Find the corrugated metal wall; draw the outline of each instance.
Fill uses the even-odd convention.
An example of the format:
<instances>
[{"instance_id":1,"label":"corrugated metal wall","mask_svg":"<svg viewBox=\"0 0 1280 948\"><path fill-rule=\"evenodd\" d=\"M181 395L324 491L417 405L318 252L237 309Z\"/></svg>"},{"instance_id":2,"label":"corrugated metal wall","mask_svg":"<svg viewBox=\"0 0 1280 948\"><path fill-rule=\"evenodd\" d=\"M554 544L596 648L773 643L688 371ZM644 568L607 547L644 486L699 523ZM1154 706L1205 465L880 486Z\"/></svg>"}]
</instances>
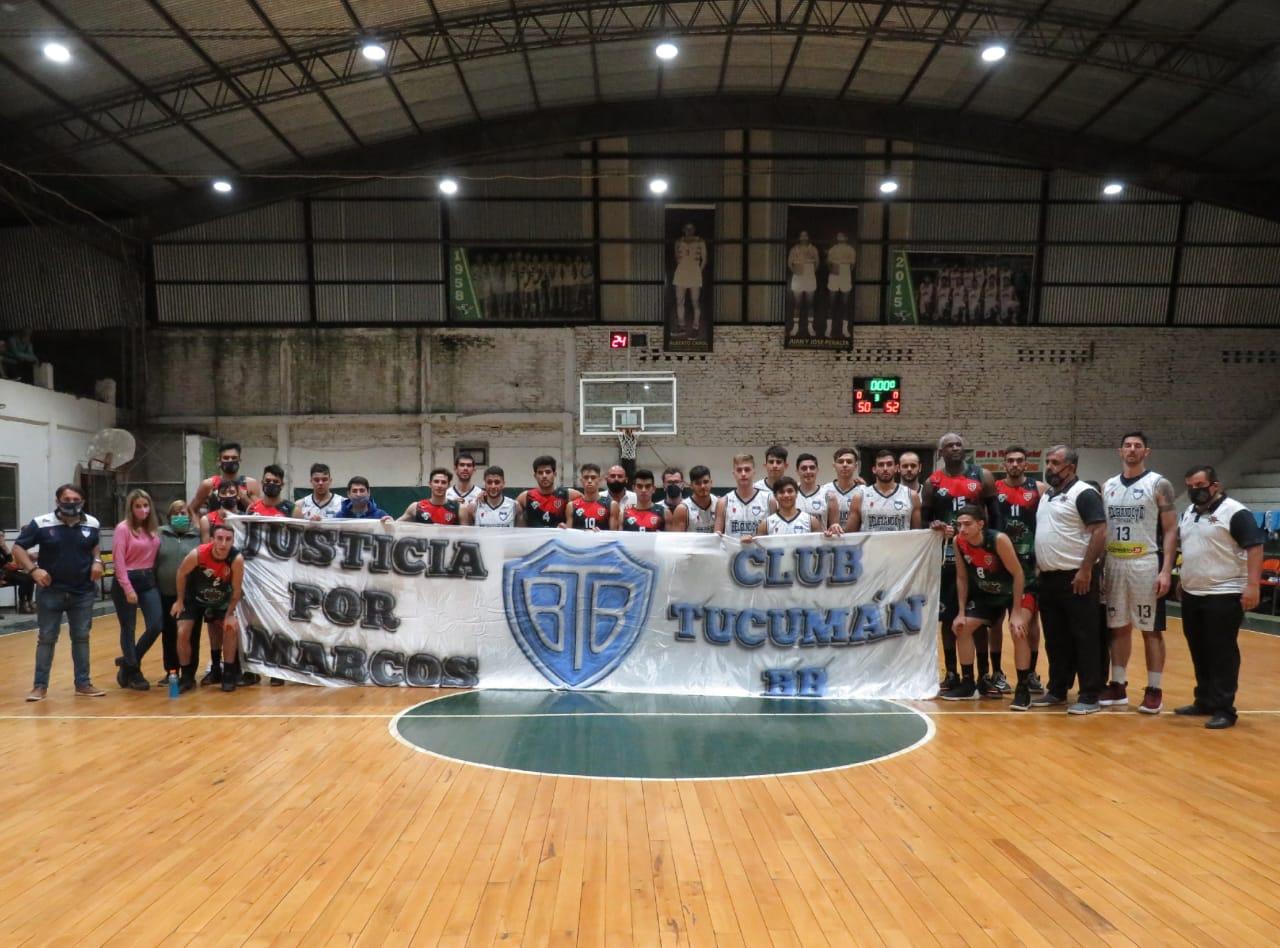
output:
<instances>
[{"instance_id":1,"label":"corrugated metal wall","mask_svg":"<svg viewBox=\"0 0 1280 948\"><path fill-rule=\"evenodd\" d=\"M91 330L140 324L144 313L142 246L121 238L117 252L90 245L65 232L47 227L13 227L0 230L0 325L13 329L26 326L36 330Z\"/></svg>"},{"instance_id":2,"label":"corrugated metal wall","mask_svg":"<svg viewBox=\"0 0 1280 948\"><path fill-rule=\"evenodd\" d=\"M438 201L434 175L357 182L315 195L208 222L156 241L152 254L158 319L162 322L329 323L444 322L445 243L597 242L600 315L603 322L660 322L666 255L663 202L646 194L646 178L661 173L672 182L665 203L712 203L716 208L716 319L721 322L779 323L785 306L788 203L835 203L857 205L859 250L854 305L859 322L881 320L885 251L888 247L1034 254L1041 323L1081 325L1280 325L1280 225L1130 187L1119 200L1103 199L1099 179L1058 171L1047 174L969 149L892 143L839 132L710 130L599 141L597 167L591 142L514 152L457 172L463 185L458 200ZM80 300L65 318L85 321L114 318ZM887 202L875 190L885 173L898 178L902 189ZM594 166L605 176L593 183Z\"/></svg>"}]
</instances>

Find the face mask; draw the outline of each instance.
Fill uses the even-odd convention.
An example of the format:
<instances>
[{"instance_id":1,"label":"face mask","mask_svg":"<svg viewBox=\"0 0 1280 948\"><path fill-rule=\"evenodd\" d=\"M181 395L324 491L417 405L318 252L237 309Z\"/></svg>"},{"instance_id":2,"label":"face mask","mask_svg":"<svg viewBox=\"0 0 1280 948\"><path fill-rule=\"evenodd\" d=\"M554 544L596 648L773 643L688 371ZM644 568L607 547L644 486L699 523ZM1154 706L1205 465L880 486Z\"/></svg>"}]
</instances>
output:
<instances>
[{"instance_id":1,"label":"face mask","mask_svg":"<svg viewBox=\"0 0 1280 948\"><path fill-rule=\"evenodd\" d=\"M350 498L352 506L356 508L365 508L368 504L368 497L353 497Z\"/></svg>"},{"instance_id":2,"label":"face mask","mask_svg":"<svg viewBox=\"0 0 1280 948\"><path fill-rule=\"evenodd\" d=\"M626 488L625 483L617 482L608 482L607 487L610 494L621 494L625 492Z\"/></svg>"},{"instance_id":3,"label":"face mask","mask_svg":"<svg viewBox=\"0 0 1280 948\"><path fill-rule=\"evenodd\" d=\"M1194 504L1201 505L1207 504L1212 499L1212 492L1210 488L1204 487L1198 487L1188 489L1188 496Z\"/></svg>"},{"instance_id":4,"label":"face mask","mask_svg":"<svg viewBox=\"0 0 1280 948\"><path fill-rule=\"evenodd\" d=\"M189 529L191 521L188 515L183 514L170 517L170 526L176 532L185 532Z\"/></svg>"},{"instance_id":5,"label":"face mask","mask_svg":"<svg viewBox=\"0 0 1280 948\"><path fill-rule=\"evenodd\" d=\"M84 506L82 501L77 501L73 502L58 502L58 509L60 514L66 517L76 517L80 516Z\"/></svg>"},{"instance_id":6,"label":"face mask","mask_svg":"<svg viewBox=\"0 0 1280 948\"><path fill-rule=\"evenodd\" d=\"M221 508L229 510L237 508L237 497L220 497L219 501Z\"/></svg>"},{"instance_id":7,"label":"face mask","mask_svg":"<svg viewBox=\"0 0 1280 948\"><path fill-rule=\"evenodd\" d=\"M263 492L265 496L274 498L280 496L282 489L282 485L277 483L263 483Z\"/></svg>"},{"instance_id":8,"label":"face mask","mask_svg":"<svg viewBox=\"0 0 1280 948\"><path fill-rule=\"evenodd\" d=\"M683 496L681 487L677 484L669 484L666 488L666 495L667 499L673 501L680 500Z\"/></svg>"},{"instance_id":9,"label":"face mask","mask_svg":"<svg viewBox=\"0 0 1280 948\"><path fill-rule=\"evenodd\" d=\"M220 469L225 473L229 475L234 475L239 469L239 461L222 461L220 464Z\"/></svg>"}]
</instances>

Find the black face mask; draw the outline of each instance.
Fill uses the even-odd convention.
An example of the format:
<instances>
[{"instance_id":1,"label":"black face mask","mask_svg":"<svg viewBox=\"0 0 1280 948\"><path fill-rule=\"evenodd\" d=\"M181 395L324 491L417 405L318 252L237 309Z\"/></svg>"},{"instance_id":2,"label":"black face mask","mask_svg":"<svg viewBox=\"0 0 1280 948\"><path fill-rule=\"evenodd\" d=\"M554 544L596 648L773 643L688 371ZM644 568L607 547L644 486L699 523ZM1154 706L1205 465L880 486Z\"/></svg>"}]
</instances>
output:
<instances>
[{"instance_id":1,"label":"black face mask","mask_svg":"<svg viewBox=\"0 0 1280 948\"><path fill-rule=\"evenodd\" d=\"M626 490L626 484L621 482L607 482L607 488L609 493L614 494L623 494Z\"/></svg>"},{"instance_id":2,"label":"black face mask","mask_svg":"<svg viewBox=\"0 0 1280 948\"><path fill-rule=\"evenodd\" d=\"M683 492L679 484L669 484L666 488L666 496L669 501L676 501L682 499L683 495Z\"/></svg>"},{"instance_id":3,"label":"black face mask","mask_svg":"<svg viewBox=\"0 0 1280 948\"><path fill-rule=\"evenodd\" d=\"M1198 487L1188 489L1188 495L1191 501L1197 505L1205 505L1211 500L1212 496L1211 488L1205 487Z\"/></svg>"},{"instance_id":4,"label":"black face mask","mask_svg":"<svg viewBox=\"0 0 1280 948\"><path fill-rule=\"evenodd\" d=\"M237 508L238 498L233 496L231 497L219 497L219 505L224 509L231 510Z\"/></svg>"},{"instance_id":5,"label":"black face mask","mask_svg":"<svg viewBox=\"0 0 1280 948\"><path fill-rule=\"evenodd\" d=\"M59 502L58 507L59 513L65 517L80 517L84 506L82 501L76 502Z\"/></svg>"},{"instance_id":6,"label":"black face mask","mask_svg":"<svg viewBox=\"0 0 1280 948\"><path fill-rule=\"evenodd\" d=\"M263 494L268 497L274 498L279 496L282 491L282 484L274 483L264 483L262 486Z\"/></svg>"},{"instance_id":7,"label":"black face mask","mask_svg":"<svg viewBox=\"0 0 1280 948\"><path fill-rule=\"evenodd\" d=\"M220 469L225 473L229 475L233 475L237 473L239 468L239 461L222 461L220 464Z\"/></svg>"}]
</instances>

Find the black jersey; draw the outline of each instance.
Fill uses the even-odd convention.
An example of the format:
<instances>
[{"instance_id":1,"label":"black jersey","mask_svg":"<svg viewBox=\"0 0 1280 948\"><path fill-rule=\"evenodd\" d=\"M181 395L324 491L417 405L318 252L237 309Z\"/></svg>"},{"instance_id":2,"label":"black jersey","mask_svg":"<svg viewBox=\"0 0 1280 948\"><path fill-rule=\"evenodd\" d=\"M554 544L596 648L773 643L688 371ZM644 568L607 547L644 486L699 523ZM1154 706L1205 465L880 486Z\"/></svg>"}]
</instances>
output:
<instances>
[{"instance_id":1,"label":"black jersey","mask_svg":"<svg viewBox=\"0 0 1280 948\"><path fill-rule=\"evenodd\" d=\"M537 528L553 528L565 523L569 505L568 488L561 487L555 489L550 493L544 493L537 489L527 490L525 510L525 526Z\"/></svg>"}]
</instances>

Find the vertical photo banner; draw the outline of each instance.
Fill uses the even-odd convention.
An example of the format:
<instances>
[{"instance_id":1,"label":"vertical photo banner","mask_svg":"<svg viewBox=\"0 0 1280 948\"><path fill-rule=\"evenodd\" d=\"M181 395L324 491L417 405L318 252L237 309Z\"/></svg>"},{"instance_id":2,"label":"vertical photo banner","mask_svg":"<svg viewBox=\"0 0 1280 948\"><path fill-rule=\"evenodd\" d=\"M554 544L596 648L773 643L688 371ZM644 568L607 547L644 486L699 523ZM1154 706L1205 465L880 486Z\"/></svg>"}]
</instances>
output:
<instances>
[{"instance_id":1,"label":"vertical photo banner","mask_svg":"<svg viewBox=\"0 0 1280 948\"><path fill-rule=\"evenodd\" d=\"M667 205L664 209L665 278L664 283L664 348L669 351L688 352L712 352L714 304L714 258L715 208L711 205Z\"/></svg>"},{"instance_id":2,"label":"vertical photo banner","mask_svg":"<svg viewBox=\"0 0 1280 948\"><path fill-rule=\"evenodd\" d=\"M890 285L887 300L887 321L893 324L973 325L1026 325L1029 321L1034 258L1031 254L913 251L898 248L891 251Z\"/></svg>"},{"instance_id":3,"label":"vertical photo banner","mask_svg":"<svg viewBox=\"0 0 1280 948\"><path fill-rule=\"evenodd\" d=\"M451 320L464 322L551 322L590 321L596 319L596 296L592 246L575 244L534 247L500 246L450 246L448 286Z\"/></svg>"},{"instance_id":4,"label":"vertical photo banner","mask_svg":"<svg viewBox=\"0 0 1280 948\"><path fill-rule=\"evenodd\" d=\"M847 350L851 348L854 313L854 284L857 256L858 208L854 206L824 205L788 205L786 231L787 239L784 347L797 349Z\"/></svg>"}]
</instances>

